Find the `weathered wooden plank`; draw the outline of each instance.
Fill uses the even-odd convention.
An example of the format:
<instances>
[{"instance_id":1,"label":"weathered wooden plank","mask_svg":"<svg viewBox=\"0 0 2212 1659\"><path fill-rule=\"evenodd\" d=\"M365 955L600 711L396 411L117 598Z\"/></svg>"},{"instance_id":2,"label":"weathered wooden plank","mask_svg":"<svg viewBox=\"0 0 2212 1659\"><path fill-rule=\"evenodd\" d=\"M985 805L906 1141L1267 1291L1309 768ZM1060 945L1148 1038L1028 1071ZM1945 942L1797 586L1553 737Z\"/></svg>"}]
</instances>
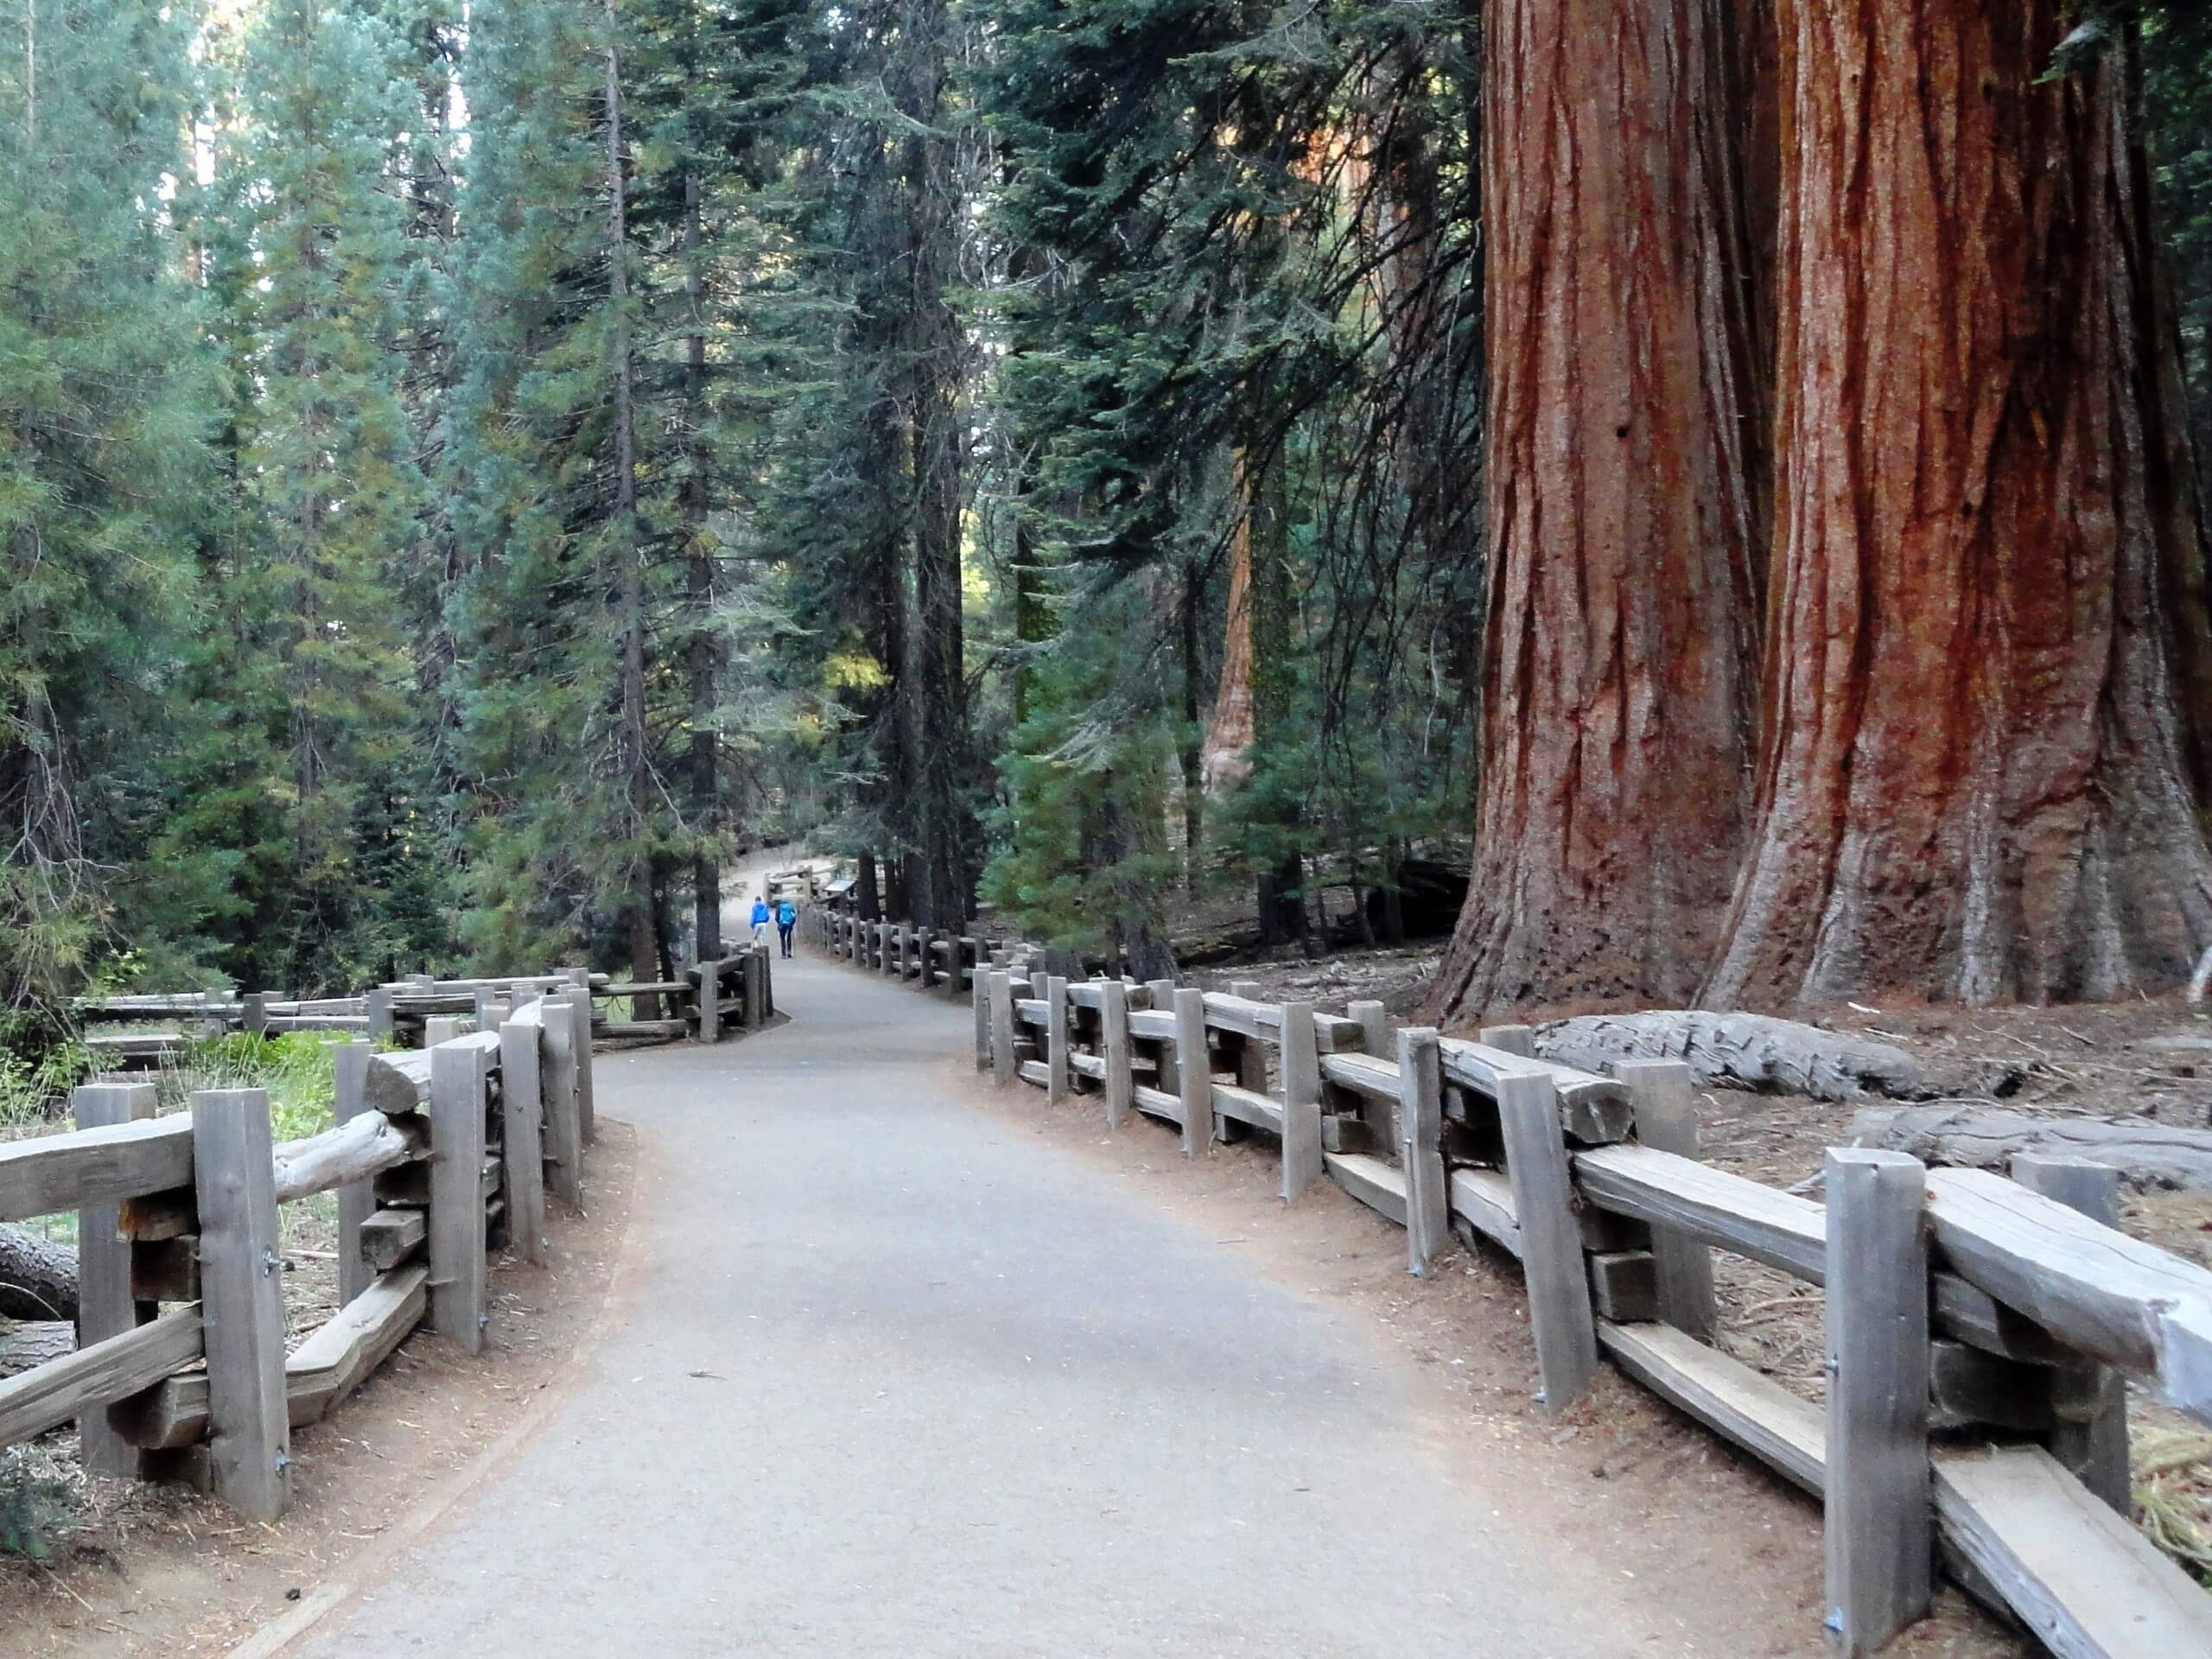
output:
<instances>
[{"instance_id":1,"label":"weathered wooden plank","mask_svg":"<svg viewBox=\"0 0 2212 1659\"><path fill-rule=\"evenodd\" d=\"M573 1060L575 1071L575 1115L578 1134L578 1179L581 1183L582 1149L596 1141L596 1124L592 1052L591 995L588 988L580 987L570 989Z\"/></svg>"},{"instance_id":2,"label":"weathered wooden plank","mask_svg":"<svg viewBox=\"0 0 2212 1659\"><path fill-rule=\"evenodd\" d=\"M1132 1008L1128 1015L1132 1036L1143 1040L1173 1042L1176 1037L1175 1018L1171 1006L1167 1008Z\"/></svg>"},{"instance_id":3,"label":"weathered wooden plank","mask_svg":"<svg viewBox=\"0 0 2212 1659\"><path fill-rule=\"evenodd\" d=\"M542 1017L531 1017L542 1005L533 1004L506 1022L500 1029L502 1156L508 1205L507 1220L511 1245L527 1261L542 1266L546 1260Z\"/></svg>"},{"instance_id":4,"label":"weathered wooden plank","mask_svg":"<svg viewBox=\"0 0 2212 1659\"><path fill-rule=\"evenodd\" d=\"M0 1222L81 1210L193 1184L192 1130L188 1119L177 1116L0 1144Z\"/></svg>"},{"instance_id":5,"label":"weathered wooden plank","mask_svg":"<svg viewBox=\"0 0 2212 1659\"><path fill-rule=\"evenodd\" d=\"M1107 1065L1104 1057L1072 1049L1068 1056L1068 1064L1071 1073L1103 1084L1107 1074Z\"/></svg>"},{"instance_id":6,"label":"weathered wooden plank","mask_svg":"<svg viewBox=\"0 0 2212 1659\"><path fill-rule=\"evenodd\" d=\"M1128 988L1119 979L1098 982L1101 1043L1107 1125L1116 1128L1133 1106L1134 1071Z\"/></svg>"},{"instance_id":7,"label":"weathered wooden plank","mask_svg":"<svg viewBox=\"0 0 2212 1659\"><path fill-rule=\"evenodd\" d=\"M1618 1063L1614 1077L1630 1092L1637 1140L1641 1145L1695 1161L1700 1154L1697 1104L1688 1066L1680 1062L1637 1060ZM1669 1226L1654 1228L1653 1252L1662 1316L1676 1327L1700 1338L1710 1334L1715 1324L1715 1303L1709 1246Z\"/></svg>"},{"instance_id":8,"label":"weathered wooden plank","mask_svg":"<svg viewBox=\"0 0 2212 1659\"><path fill-rule=\"evenodd\" d=\"M1204 993L1195 987L1182 987L1174 993L1175 1044L1182 1105L1182 1148L1185 1156L1201 1156L1209 1151L1217 1135L1211 1104L1212 1085L1206 1039Z\"/></svg>"},{"instance_id":9,"label":"weathered wooden plank","mask_svg":"<svg viewBox=\"0 0 2212 1659\"><path fill-rule=\"evenodd\" d=\"M191 1097L212 1438L211 1465L216 1495L251 1519L275 1520L288 1510L292 1488L283 1374L284 1332L279 1226L269 1103L264 1090L200 1091Z\"/></svg>"},{"instance_id":10,"label":"weathered wooden plank","mask_svg":"<svg viewBox=\"0 0 2212 1659\"><path fill-rule=\"evenodd\" d=\"M360 1250L360 1229L374 1208L373 1184L366 1179L340 1185L336 1195L338 1229L337 1253L340 1304L348 1303L366 1288L372 1276ZM334 1078L334 1116L340 1128L361 1116L376 1114L367 1097L367 1082L372 1068L372 1051L367 1043L352 1043L339 1048L333 1054Z\"/></svg>"},{"instance_id":11,"label":"weathered wooden plank","mask_svg":"<svg viewBox=\"0 0 2212 1659\"><path fill-rule=\"evenodd\" d=\"M1017 1020L1023 1024L1041 1028L1047 1025L1049 1019L1049 1010L1046 998L1041 997L1016 999L1014 1011Z\"/></svg>"},{"instance_id":12,"label":"weathered wooden plank","mask_svg":"<svg viewBox=\"0 0 2212 1659\"><path fill-rule=\"evenodd\" d=\"M1283 1125L1283 1108L1267 1095L1238 1085L1217 1083L1212 1085L1211 1104L1214 1115L1281 1135Z\"/></svg>"},{"instance_id":13,"label":"weathered wooden plank","mask_svg":"<svg viewBox=\"0 0 2212 1659\"><path fill-rule=\"evenodd\" d=\"M359 1253L365 1267L372 1270L372 1275L390 1271L419 1249L428 1235L426 1213L418 1207L384 1207L375 1211L363 1224Z\"/></svg>"},{"instance_id":14,"label":"weathered wooden plank","mask_svg":"<svg viewBox=\"0 0 2212 1659\"><path fill-rule=\"evenodd\" d=\"M387 1116L380 1112L360 1111L321 1134L278 1146L273 1150L275 1192L278 1204L294 1202L322 1192L368 1181L377 1173L423 1155L425 1147L419 1119Z\"/></svg>"},{"instance_id":15,"label":"weathered wooden plank","mask_svg":"<svg viewBox=\"0 0 2212 1659\"><path fill-rule=\"evenodd\" d=\"M1853 1656L1874 1653L1927 1611L1931 1595L1935 1543L1929 1491L1928 1418L1929 1392L1928 1252L1921 1219L1928 1172L1906 1154L1867 1148L1830 1148L1825 1158L1827 1236L1824 1306L1828 1370L1824 1533L1829 1627L1840 1650Z\"/></svg>"},{"instance_id":16,"label":"weathered wooden plank","mask_svg":"<svg viewBox=\"0 0 2212 1659\"><path fill-rule=\"evenodd\" d=\"M1325 1171L1321 1126L1323 1095L1318 1036L1311 1001L1295 1001L1284 1003L1278 1011L1281 1038L1281 1066L1282 1083L1282 1166L1281 1196L1287 1201L1295 1198L1321 1179Z\"/></svg>"},{"instance_id":17,"label":"weathered wooden plank","mask_svg":"<svg viewBox=\"0 0 2212 1659\"><path fill-rule=\"evenodd\" d=\"M2126 1389L2121 1376L2107 1367L2091 1366L2071 1380L2075 1385L2060 1406L2058 1423L2049 1442L2052 1454L2092 1492L2125 1517L2133 1514ZM2024 1153L2012 1158L2013 1179L2108 1228L2120 1226L2118 1169L2077 1157Z\"/></svg>"},{"instance_id":18,"label":"weathered wooden plank","mask_svg":"<svg viewBox=\"0 0 2212 1659\"><path fill-rule=\"evenodd\" d=\"M1588 1278L1584 1266L1580 1232L1574 1217L1570 1171L1554 1088L1548 1075L1531 1071L1500 1076L1497 1104L1522 1248L1522 1256L1545 1408L1554 1415L1565 1411L1586 1391L1596 1370L1596 1346Z\"/></svg>"},{"instance_id":19,"label":"weathered wooden plank","mask_svg":"<svg viewBox=\"0 0 2212 1659\"><path fill-rule=\"evenodd\" d=\"M1605 1209L1677 1230L1682 1235L1751 1257L1812 1282L1821 1283L1826 1261L1826 1222L1821 1205L1670 1153L1638 1146L1615 1146L1574 1154L1573 1163L1578 1186L1586 1198Z\"/></svg>"},{"instance_id":20,"label":"weathered wooden plank","mask_svg":"<svg viewBox=\"0 0 2212 1659\"><path fill-rule=\"evenodd\" d=\"M1047 978L1046 1002L1047 1006L1046 1034L1047 1100L1055 1103L1065 1101L1072 1092L1069 1059L1070 1052L1068 981L1064 976L1053 976Z\"/></svg>"},{"instance_id":21,"label":"weathered wooden plank","mask_svg":"<svg viewBox=\"0 0 2212 1659\"><path fill-rule=\"evenodd\" d=\"M174 1371L199 1359L204 1351L201 1307L194 1304L130 1328L0 1382L0 1446L16 1444L79 1417L100 1416L105 1431L104 1408L107 1404L148 1389Z\"/></svg>"},{"instance_id":22,"label":"weathered wooden plank","mask_svg":"<svg viewBox=\"0 0 2212 1659\"><path fill-rule=\"evenodd\" d=\"M79 1352L137 1328L141 1311L133 1287L132 1245L120 1235L120 1203L111 1200L80 1208L78 1216L78 1303L75 1334ZM80 1131L152 1119L157 1108L157 1090L152 1083L82 1085L72 1091L75 1126ZM136 1473L135 1452L107 1427L104 1400L101 1409L79 1414L80 1457L88 1471L112 1478Z\"/></svg>"},{"instance_id":23,"label":"weathered wooden plank","mask_svg":"<svg viewBox=\"0 0 2212 1659\"><path fill-rule=\"evenodd\" d=\"M288 1417L294 1425L318 1420L360 1385L421 1321L428 1306L428 1268L417 1264L384 1274L303 1342L287 1363Z\"/></svg>"},{"instance_id":24,"label":"weathered wooden plank","mask_svg":"<svg viewBox=\"0 0 2212 1659\"><path fill-rule=\"evenodd\" d=\"M1468 1226L1519 1258L1523 1247L1510 1179L1501 1171L1462 1166L1450 1172L1449 1197L1451 1213L1465 1221Z\"/></svg>"},{"instance_id":25,"label":"weathered wooden plank","mask_svg":"<svg viewBox=\"0 0 2212 1659\"><path fill-rule=\"evenodd\" d=\"M1047 1087L1050 1069L1042 1060L1026 1060L1018 1063L1017 1074L1020 1080L1040 1088Z\"/></svg>"},{"instance_id":26,"label":"weathered wooden plank","mask_svg":"<svg viewBox=\"0 0 2212 1659\"><path fill-rule=\"evenodd\" d=\"M1623 1325L1606 1323L1599 1326L1599 1338L1607 1354L1629 1375L1682 1411L1752 1453L1805 1491L1819 1497L1825 1486L1826 1431L1822 1411L1747 1365L1670 1326L1657 1324Z\"/></svg>"},{"instance_id":27,"label":"weathered wooden plank","mask_svg":"<svg viewBox=\"0 0 2212 1659\"><path fill-rule=\"evenodd\" d=\"M1011 975L1002 970L993 972L989 979L993 1064L997 1082L1001 1088L1010 1085L1016 1078L1014 996Z\"/></svg>"},{"instance_id":28,"label":"weathered wooden plank","mask_svg":"<svg viewBox=\"0 0 2212 1659\"><path fill-rule=\"evenodd\" d=\"M1928 1212L1942 1255L1957 1274L2094 1358L2139 1376L2176 1408L2212 1422L2212 1273L2128 1236L1999 1176L1975 1170L1937 1170L1929 1173Z\"/></svg>"},{"instance_id":29,"label":"weathered wooden plank","mask_svg":"<svg viewBox=\"0 0 2212 1659\"><path fill-rule=\"evenodd\" d=\"M1402 1227L1406 1221L1406 1192L1403 1170L1367 1154L1324 1152L1325 1170L1350 1195Z\"/></svg>"},{"instance_id":30,"label":"weathered wooden plank","mask_svg":"<svg viewBox=\"0 0 2212 1659\"><path fill-rule=\"evenodd\" d=\"M574 1211L581 1211L585 1201L580 1113L580 1081L575 1050L575 1022L556 996L548 996L542 1036L540 1079L544 1105L544 1153L550 1190Z\"/></svg>"},{"instance_id":31,"label":"weathered wooden plank","mask_svg":"<svg viewBox=\"0 0 2212 1659\"><path fill-rule=\"evenodd\" d=\"M1179 1093L1135 1083L1132 1088L1132 1106L1147 1115L1181 1127L1184 1115L1184 1103Z\"/></svg>"},{"instance_id":32,"label":"weathered wooden plank","mask_svg":"<svg viewBox=\"0 0 2212 1659\"><path fill-rule=\"evenodd\" d=\"M1520 1056L1491 1046L1446 1039L1440 1053L1444 1078L1485 1100L1496 1100L1499 1077L1533 1068L1541 1070L1552 1081L1559 1103L1563 1134L1585 1147L1611 1145L1626 1139L1633 1121L1633 1105L1627 1086L1623 1083Z\"/></svg>"},{"instance_id":33,"label":"weathered wooden plank","mask_svg":"<svg viewBox=\"0 0 2212 1659\"><path fill-rule=\"evenodd\" d=\"M2007 1447L1939 1457L1934 1463L1934 1503L1947 1541L2000 1593L2023 1623L2059 1659L2134 1659L2212 1654L2212 1598L2040 1447Z\"/></svg>"},{"instance_id":34,"label":"weathered wooden plank","mask_svg":"<svg viewBox=\"0 0 2212 1659\"><path fill-rule=\"evenodd\" d=\"M1409 1270L1425 1276L1449 1239L1449 1201L1441 1145L1442 1116L1440 1039L1434 1028L1402 1027L1397 1033L1397 1071L1402 1086L1398 1116L1402 1128L1401 1155L1406 1170Z\"/></svg>"},{"instance_id":35,"label":"weathered wooden plank","mask_svg":"<svg viewBox=\"0 0 2212 1659\"><path fill-rule=\"evenodd\" d=\"M486 1319L486 1224L482 1178L486 1153L486 1064L482 1052L449 1045L435 1049L430 1111L434 1157L430 1165L428 1244L433 1324L440 1333L468 1354L481 1351Z\"/></svg>"},{"instance_id":36,"label":"weathered wooden plank","mask_svg":"<svg viewBox=\"0 0 2212 1659\"><path fill-rule=\"evenodd\" d=\"M1402 1078L1395 1060L1356 1053L1328 1053L1319 1056L1321 1075L1327 1081L1387 1108L1395 1109L1402 1093Z\"/></svg>"}]
</instances>

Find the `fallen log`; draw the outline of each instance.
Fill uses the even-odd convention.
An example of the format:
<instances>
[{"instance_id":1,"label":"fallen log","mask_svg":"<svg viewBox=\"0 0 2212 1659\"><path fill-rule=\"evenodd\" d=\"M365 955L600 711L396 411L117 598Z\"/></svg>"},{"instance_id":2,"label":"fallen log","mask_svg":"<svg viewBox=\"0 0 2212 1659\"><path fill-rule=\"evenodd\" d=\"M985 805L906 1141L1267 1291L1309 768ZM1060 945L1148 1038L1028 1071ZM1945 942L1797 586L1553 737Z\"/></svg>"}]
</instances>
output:
<instances>
[{"instance_id":1,"label":"fallen log","mask_svg":"<svg viewBox=\"0 0 2212 1659\"><path fill-rule=\"evenodd\" d=\"M1691 1010L1581 1016L1540 1026L1535 1037L1537 1056L1548 1061L1610 1074L1614 1062L1624 1059L1668 1059L1688 1063L1696 1085L1796 1094L1845 1103L1872 1095L1908 1101L2010 1091L2021 1077L2018 1068L1995 1063L1964 1067L1932 1066L1892 1045L1771 1016Z\"/></svg>"},{"instance_id":2,"label":"fallen log","mask_svg":"<svg viewBox=\"0 0 2212 1659\"><path fill-rule=\"evenodd\" d=\"M74 1325L67 1321L39 1320L10 1324L0 1320L0 1378L20 1375L55 1359L63 1357L77 1351Z\"/></svg>"},{"instance_id":3,"label":"fallen log","mask_svg":"<svg viewBox=\"0 0 2212 1659\"><path fill-rule=\"evenodd\" d=\"M26 1229L0 1224L0 1319L35 1321L73 1320L78 1313L78 1257L73 1247L53 1243Z\"/></svg>"},{"instance_id":4,"label":"fallen log","mask_svg":"<svg viewBox=\"0 0 2212 1659\"><path fill-rule=\"evenodd\" d=\"M2212 1133L2164 1126L2142 1117L2107 1118L2075 1117L1986 1106L1940 1104L1861 1109L1850 1122L1852 1144L1902 1150L1934 1165L2002 1170L2018 1152L2037 1152L2075 1157L2117 1168L2133 1187L2212 1191Z\"/></svg>"}]
</instances>

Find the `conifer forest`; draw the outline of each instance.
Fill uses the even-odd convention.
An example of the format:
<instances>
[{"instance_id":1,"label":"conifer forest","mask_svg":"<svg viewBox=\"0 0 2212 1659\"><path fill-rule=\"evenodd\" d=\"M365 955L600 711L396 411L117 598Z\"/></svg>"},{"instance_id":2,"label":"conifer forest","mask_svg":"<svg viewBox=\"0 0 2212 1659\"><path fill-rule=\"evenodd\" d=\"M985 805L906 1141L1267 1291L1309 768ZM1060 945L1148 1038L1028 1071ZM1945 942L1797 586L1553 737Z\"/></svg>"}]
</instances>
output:
<instances>
[{"instance_id":1,"label":"conifer forest","mask_svg":"<svg viewBox=\"0 0 2212 1659\"><path fill-rule=\"evenodd\" d=\"M849 859L861 910L942 929L985 909L1033 938L1155 973L1194 910L1236 916L1263 950L1450 931L1429 1012L1450 1024L1515 1007L1815 1007L1855 997L2039 1003L2171 990L2212 944L2212 622L2204 510L2212 433L2212 12L2172 0L0 0L0 1037L29 1048L86 988L226 985L315 995L394 978L583 960L656 981L721 948L723 869L754 847L794 841Z\"/></svg>"}]
</instances>

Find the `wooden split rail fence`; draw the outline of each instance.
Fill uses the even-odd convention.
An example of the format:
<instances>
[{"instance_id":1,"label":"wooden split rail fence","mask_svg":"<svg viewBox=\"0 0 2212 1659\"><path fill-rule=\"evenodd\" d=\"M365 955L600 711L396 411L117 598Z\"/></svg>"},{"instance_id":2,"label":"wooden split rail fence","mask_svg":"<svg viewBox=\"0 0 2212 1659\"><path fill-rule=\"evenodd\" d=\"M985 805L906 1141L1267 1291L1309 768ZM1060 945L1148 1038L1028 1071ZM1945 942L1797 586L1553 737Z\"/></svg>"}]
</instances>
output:
<instances>
[{"instance_id":1,"label":"wooden split rail fence","mask_svg":"<svg viewBox=\"0 0 2212 1659\"><path fill-rule=\"evenodd\" d=\"M2212 1423L2212 1274L2117 1230L2116 1172L2090 1163L2021 1155L2010 1180L1984 1171L1932 1169L1898 1152L1836 1147L1827 1154L1823 1204L1700 1162L1696 1099L1683 1065L1624 1061L1604 1077L1536 1060L1527 1027L1492 1027L1474 1042L1388 1027L1382 1004L1353 1002L1345 1014L1172 984L1047 976L1039 950L833 914L817 916L813 939L832 955L890 976L971 997L976 1068L1064 1101L1096 1096L1109 1128L1137 1115L1174 1126L1187 1155L1261 1131L1277 1141L1285 1200L1326 1180L1407 1230L1408 1268L1424 1274L1452 1242L1503 1250L1522 1266L1543 1404L1562 1412L1587 1390L1601 1357L1823 1502L1828 1626L1840 1651L1871 1654L1928 1610L1936 1565L2067 1659L2212 1653L2212 1599L2130 1525L2125 1378ZM1739 1254L1823 1287L1827 1349L1825 1409L1713 1346L1713 1249Z\"/></svg>"},{"instance_id":2,"label":"wooden split rail fence","mask_svg":"<svg viewBox=\"0 0 2212 1659\"><path fill-rule=\"evenodd\" d=\"M255 1089L194 1093L188 1112L157 1117L152 1082L95 1083L75 1090L76 1131L0 1145L0 1222L75 1211L79 1232L79 1349L0 1382L0 1446L77 1421L86 1466L103 1474L197 1478L247 1516L270 1520L286 1510L291 1491L290 1429L325 1416L424 1320L465 1352L480 1351L487 1324L487 1250L503 1244L534 1262L544 1261L548 1188L575 1209L583 1201L583 1148L594 1138L588 992L543 984L504 1010L495 1029L445 1037L422 1052L378 1052L365 1039L338 1047L336 1126L306 1141L273 1144L267 1095ZM288 1355L278 1206L328 1191L337 1193L341 1308Z\"/></svg>"},{"instance_id":3,"label":"wooden split rail fence","mask_svg":"<svg viewBox=\"0 0 2212 1659\"><path fill-rule=\"evenodd\" d=\"M593 1035L599 1039L718 1040L733 1033L760 1030L774 1014L771 957L763 945L690 967L680 979L666 982L620 982L577 968L537 976L438 980L426 974L381 985L359 996L287 1001L259 993L237 996L220 992L79 999L74 1007L85 1023L166 1022L181 1029L149 1034L93 1035L85 1042L104 1070L145 1069L175 1060L190 1040L240 1032L268 1036L311 1030L422 1048L442 1020L474 1020L478 1030L492 1030L503 1011L531 996L584 988L595 1003L620 998L667 1004L671 1015L618 1020L594 1007ZM711 978L714 995L701 992Z\"/></svg>"}]
</instances>

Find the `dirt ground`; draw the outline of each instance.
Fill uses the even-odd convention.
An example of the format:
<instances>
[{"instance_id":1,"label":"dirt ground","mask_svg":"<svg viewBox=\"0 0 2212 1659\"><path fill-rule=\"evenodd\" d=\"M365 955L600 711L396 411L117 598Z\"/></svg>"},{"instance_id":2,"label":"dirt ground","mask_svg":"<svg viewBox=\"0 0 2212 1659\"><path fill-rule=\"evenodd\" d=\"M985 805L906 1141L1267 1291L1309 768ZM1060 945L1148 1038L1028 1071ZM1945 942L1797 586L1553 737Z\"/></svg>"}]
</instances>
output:
<instances>
[{"instance_id":1,"label":"dirt ground","mask_svg":"<svg viewBox=\"0 0 2212 1659\"><path fill-rule=\"evenodd\" d=\"M636 1167L635 1135L626 1125L607 1122L590 1159L588 1211L582 1218L555 1213L546 1268L501 1257L490 1278L493 1322L484 1355L468 1358L419 1332L327 1421L294 1432L295 1506L276 1526L240 1522L213 1501L181 1490L125 1482L86 1482L74 1473L73 1436L57 1433L41 1448L76 1497L77 1516L53 1541L48 1561L0 1555L0 1652L11 1659L151 1659L225 1653L255 1629L369 1554L461 1481L531 1411L559 1389L576 1353L588 1348L605 1309L624 1238ZM328 1315L334 1269L309 1224L286 1238L295 1340Z\"/></svg>"}]
</instances>

